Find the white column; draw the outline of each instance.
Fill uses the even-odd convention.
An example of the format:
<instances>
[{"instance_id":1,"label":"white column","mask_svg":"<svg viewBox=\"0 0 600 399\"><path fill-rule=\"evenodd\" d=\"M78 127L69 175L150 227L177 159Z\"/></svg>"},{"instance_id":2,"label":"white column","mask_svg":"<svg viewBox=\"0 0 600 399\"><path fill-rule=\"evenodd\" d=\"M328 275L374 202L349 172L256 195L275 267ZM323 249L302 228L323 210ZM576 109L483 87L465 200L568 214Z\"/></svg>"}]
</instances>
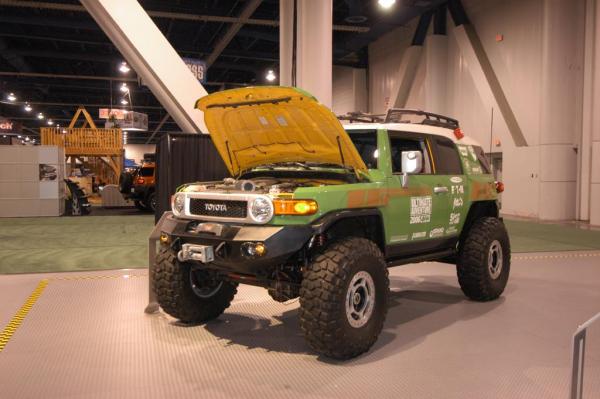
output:
<instances>
[{"instance_id":1,"label":"white column","mask_svg":"<svg viewBox=\"0 0 600 399\"><path fill-rule=\"evenodd\" d=\"M202 112L194 108L196 100L203 96L207 93L142 7L136 0L81 0L81 2L109 38L122 54L178 125L183 132L202 132L207 133Z\"/></svg>"},{"instance_id":2,"label":"white column","mask_svg":"<svg viewBox=\"0 0 600 399\"><path fill-rule=\"evenodd\" d=\"M446 79L448 64L448 39L446 35L431 35L427 37L425 44L426 62L425 97L425 110L444 115L447 113L447 95L446 90L447 84Z\"/></svg>"},{"instance_id":3,"label":"white column","mask_svg":"<svg viewBox=\"0 0 600 399\"><path fill-rule=\"evenodd\" d=\"M582 76L584 34L583 30L584 12L583 3L544 0L541 83L540 143L540 188L539 197L540 207L539 218L547 220L569 220L576 218L577 155L575 148L580 138L582 114Z\"/></svg>"},{"instance_id":4,"label":"white column","mask_svg":"<svg viewBox=\"0 0 600 399\"><path fill-rule=\"evenodd\" d=\"M279 48L279 57L280 61L279 66L279 80L281 86L292 86L292 63L293 41L293 12L294 0L280 0Z\"/></svg>"},{"instance_id":5,"label":"white column","mask_svg":"<svg viewBox=\"0 0 600 399\"><path fill-rule=\"evenodd\" d=\"M593 65L593 86L592 99L593 103L591 127L592 131L587 143L591 143L590 181L591 181L589 192L590 216L590 224L600 226L600 113L597 111L600 106L600 74L598 70L600 67L600 5L596 0L595 2L594 52Z\"/></svg>"},{"instance_id":6,"label":"white column","mask_svg":"<svg viewBox=\"0 0 600 399\"><path fill-rule=\"evenodd\" d=\"M298 0L297 21L297 87L305 90L312 94L323 104L331 108L332 104L332 0Z\"/></svg>"}]
</instances>

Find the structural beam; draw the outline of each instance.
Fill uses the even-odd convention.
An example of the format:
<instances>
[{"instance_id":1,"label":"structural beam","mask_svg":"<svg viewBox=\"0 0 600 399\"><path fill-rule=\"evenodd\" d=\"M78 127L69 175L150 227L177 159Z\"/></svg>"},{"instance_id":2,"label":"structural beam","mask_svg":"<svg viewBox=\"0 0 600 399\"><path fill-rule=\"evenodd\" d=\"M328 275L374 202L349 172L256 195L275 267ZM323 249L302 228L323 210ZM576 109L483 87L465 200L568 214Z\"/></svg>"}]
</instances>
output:
<instances>
[{"instance_id":1,"label":"structural beam","mask_svg":"<svg viewBox=\"0 0 600 399\"><path fill-rule=\"evenodd\" d=\"M262 0L250 0L245 6L239 17L240 18L239 22L235 22L228 27L226 32L218 41L214 47L213 52L205 59L207 66L211 66L236 35L244 24L242 21L247 20L254 12L262 2Z\"/></svg>"},{"instance_id":2,"label":"structural beam","mask_svg":"<svg viewBox=\"0 0 600 399\"><path fill-rule=\"evenodd\" d=\"M208 94L138 2L134 0L80 0L92 16L138 74L182 130L188 132L208 132L204 123L202 112L194 108L197 99Z\"/></svg>"},{"instance_id":3,"label":"structural beam","mask_svg":"<svg viewBox=\"0 0 600 399\"><path fill-rule=\"evenodd\" d=\"M150 10L146 13L151 17L160 18L202 22L233 23L242 22L243 24L252 25L276 27L280 24L278 20L257 19L234 17L183 13L175 12L167 12ZM25 8L58 10L76 12L86 12L86 8L79 5L73 4L56 3L37 1L7 0L0 0L0 6L5 6ZM368 32L371 28L351 25L333 25L333 30L340 31L362 33Z\"/></svg>"},{"instance_id":4,"label":"structural beam","mask_svg":"<svg viewBox=\"0 0 600 399\"><path fill-rule=\"evenodd\" d=\"M451 0L447 5L455 25L455 34L460 50L466 60L477 87L481 91L490 91L508 127L510 133L516 146L520 147L529 145L524 135L496 74L478 35L473 25L470 23L460 0ZM486 87L482 87L482 82L485 82Z\"/></svg>"},{"instance_id":5,"label":"structural beam","mask_svg":"<svg viewBox=\"0 0 600 399\"><path fill-rule=\"evenodd\" d=\"M280 0L279 4L280 8L279 51L279 80L281 86L292 86L292 72L293 52L294 42L293 38L294 34L294 6L295 0Z\"/></svg>"}]
</instances>

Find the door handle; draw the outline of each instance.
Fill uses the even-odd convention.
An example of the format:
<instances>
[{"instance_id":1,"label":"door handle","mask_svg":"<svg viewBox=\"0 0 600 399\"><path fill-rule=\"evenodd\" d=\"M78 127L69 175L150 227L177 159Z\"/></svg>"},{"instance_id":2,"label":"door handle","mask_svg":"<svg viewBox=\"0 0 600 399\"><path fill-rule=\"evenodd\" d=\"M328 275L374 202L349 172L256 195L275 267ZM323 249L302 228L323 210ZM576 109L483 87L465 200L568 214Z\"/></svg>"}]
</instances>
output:
<instances>
[{"instance_id":1,"label":"door handle","mask_svg":"<svg viewBox=\"0 0 600 399\"><path fill-rule=\"evenodd\" d=\"M449 191L448 187L442 186L437 186L435 187L434 188L434 193L439 194L443 193L447 193Z\"/></svg>"}]
</instances>

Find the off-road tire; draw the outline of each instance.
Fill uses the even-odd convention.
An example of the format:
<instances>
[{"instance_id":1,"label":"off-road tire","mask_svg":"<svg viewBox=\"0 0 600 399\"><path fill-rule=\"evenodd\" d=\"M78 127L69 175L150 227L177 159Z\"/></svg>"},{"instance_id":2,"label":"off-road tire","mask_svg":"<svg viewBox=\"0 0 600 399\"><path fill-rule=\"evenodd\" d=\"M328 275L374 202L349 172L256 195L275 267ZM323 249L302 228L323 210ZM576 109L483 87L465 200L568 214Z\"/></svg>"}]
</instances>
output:
<instances>
[{"instance_id":1,"label":"off-road tire","mask_svg":"<svg viewBox=\"0 0 600 399\"><path fill-rule=\"evenodd\" d=\"M304 272L300 292L300 325L307 342L315 351L335 359L350 359L368 351L377 339L383 327L388 308L389 286L388 272L384 258L378 246L372 241L362 238L351 237L335 241L325 247L314 259ZM364 326L356 328L350 324L346 311L346 303L349 286L354 276L361 271L367 272L372 278L375 290L375 303L370 317Z\"/></svg>"},{"instance_id":2,"label":"off-road tire","mask_svg":"<svg viewBox=\"0 0 600 399\"><path fill-rule=\"evenodd\" d=\"M229 307L237 291L237 284L223 280L221 287L215 294L208 298L201 298L194 293L190 281L191 264L185 263L180 263L174 251L167 249L161 249L156 258L156 262L152 274L154 288L158 302L163 311L185 323L198 323L205 322L218 317Z\"/></svg>"},{"instance_id":3,"label":"off-road tire","mask_svg":"<svg viewBox=\"0 0 600 399\"><path fill-rule=\"evenodd\" d=\"M122 194L130 194L131 187L133 186L133 174L129 172L122 172L119 177L119 192Z\"/></svg>"},{"instance_id":4,"label":"off-road tire","mask_svg":"<svg viewBox=\"0 0 600 399\"><path fill-rule=\"evenodd\" d=\"M138 210L143 211L148 211L148 209L143 202L139 201L140 200L135 200L134 203L135 206Z\"/></svg>"},{"instance_id":5,"label":"off-road tire","mask_svg":"<svg viewBox=\"0 0 600 399\"><path fill-rule=\"evenodd\" d=\"M153 192L149 193L144 202L145 207L152 212L156 212L156 194L153 190Z\"/></svg>"},{"instance_id":6,"label":"off-road tire","mask_svg":"<svg viewBox=\"0 0 600 399\"><path fill-rule=\"evenodd\" d=\"M493 217L485 217L476 221L467 233L464 243L462 243L458 256L456 269L459 283L464 294L471 299L477 301L488 301L496 299L502 294L508 281L510 270L510 241L504 225L500 219ZM489 268L488 262L490 255L490 249L494 242L500 243L502 258L502 268L497 277L493 278L492 273Z\"/></svg>"}]
</instances>

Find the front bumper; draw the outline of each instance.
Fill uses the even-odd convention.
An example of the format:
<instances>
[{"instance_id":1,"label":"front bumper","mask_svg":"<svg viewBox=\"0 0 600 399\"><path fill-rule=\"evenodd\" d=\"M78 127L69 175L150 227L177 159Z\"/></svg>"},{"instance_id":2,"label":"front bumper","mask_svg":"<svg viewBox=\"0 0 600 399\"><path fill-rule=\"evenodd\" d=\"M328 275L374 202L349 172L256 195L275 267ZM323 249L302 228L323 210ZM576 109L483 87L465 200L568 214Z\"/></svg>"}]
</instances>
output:
<instances>
[{"instance_id":1,"label":"front bumper","mask_svg":"<svg viewBox=\"0 0 600 399\"><path fill-rule=\"evenodd\" d=\"M214 247L214 261L203 264L205 267L222 271L259 276L268 276L275 266L282 264L299 252L315 233L312 226L294 226L244 225L224 223L204 222L181 219L169 215L164 220L160 229L161 233L169 237L168 243L175 251L179 251L183 244L207 245ZM266 248L266 252L263 256L247 257L242 254L242 245L248 242L254 243L258 242L263 243Z\"/></svg>"}]
</instances>

